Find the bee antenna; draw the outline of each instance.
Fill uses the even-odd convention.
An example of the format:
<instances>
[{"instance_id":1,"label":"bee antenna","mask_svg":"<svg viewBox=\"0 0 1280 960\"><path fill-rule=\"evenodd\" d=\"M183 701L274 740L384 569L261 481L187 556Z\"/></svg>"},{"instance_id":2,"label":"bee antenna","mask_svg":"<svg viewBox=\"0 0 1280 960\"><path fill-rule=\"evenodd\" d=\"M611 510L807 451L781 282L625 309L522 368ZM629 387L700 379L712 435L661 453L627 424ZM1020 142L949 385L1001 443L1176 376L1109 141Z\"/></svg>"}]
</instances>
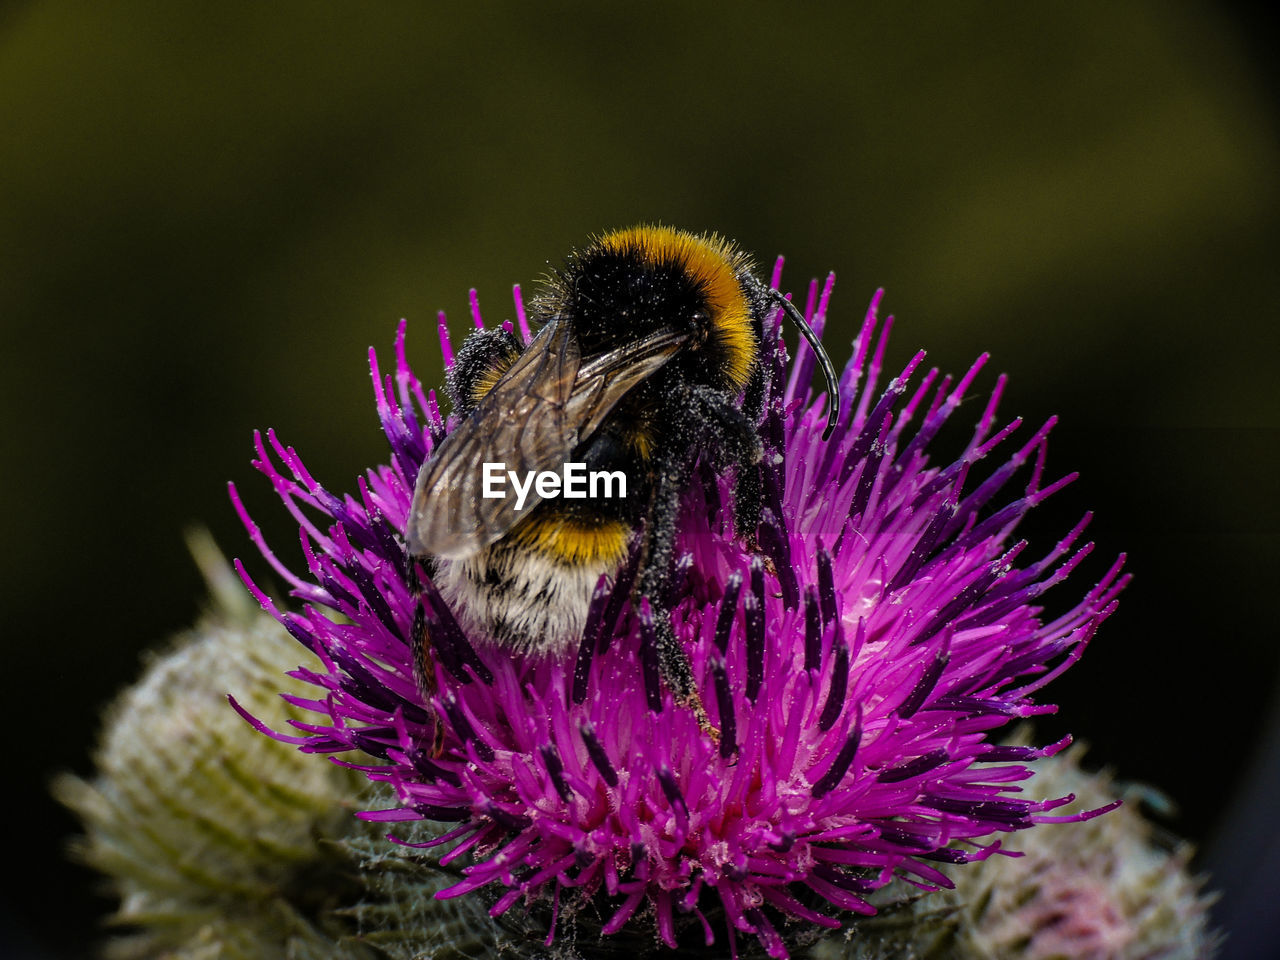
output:
<instances>
[{"instance_id":1,"label":"bee antenna","mask_svg":"<svg viewBox=\"0 0 1280 960\"><path fill-rule=\"evenodd\" d=\"M840 410L840 399L838 379L834 367L819 338L804 316L792 302L776 290L770 290L769 295L795 323L815 354L823 372L826 381L828 398L828 412L827 423L822 435L823 441L829 438L839 420Z\"/></svg>"}]
</instances>

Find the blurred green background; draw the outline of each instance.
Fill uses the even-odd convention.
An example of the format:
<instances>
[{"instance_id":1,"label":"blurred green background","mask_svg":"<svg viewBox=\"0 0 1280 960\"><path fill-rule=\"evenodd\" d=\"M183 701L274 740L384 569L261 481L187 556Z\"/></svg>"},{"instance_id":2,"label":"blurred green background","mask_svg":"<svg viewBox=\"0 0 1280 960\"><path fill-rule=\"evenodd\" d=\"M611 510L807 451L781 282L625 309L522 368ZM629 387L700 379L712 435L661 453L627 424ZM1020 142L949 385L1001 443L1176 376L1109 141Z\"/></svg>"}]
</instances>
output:
<instances>
[{"instance_id":1,"label":"blurred green background","mask_svg":"<svg viewBox=\"0 0 1280 960\"><path fill-rule=\"evenodd\" d=\"M389 351L399 317L409 318L409 354L428 383L440 379L433 329L441 307L463 333L469 286L494 320L511 315L510 295L597 231L646 219L729 234L766 263L785 252L787 287L834 269L839 276L828 341L838 364L875 288L898 319L889 367L923 345L943 370L961 371L984 349L1012 379L1003 411L1035 421L1061 414L1050 448L1051 471L1084 473L1031 524L1043 550L1089 508L1100 550L1057 603L1080 594L1123 549L1137 578L1080 665L1048 691L1063 708L1040 732L1074 732L1123 777L1159 785L1182 805L1170 827L1216 850L1227 920L1259 889L1238 829L1249 801L1233 800L1258 769L1280 657L1276 626L1280 393L1277 389L1277 140L1273 29L1242 6L1130 1L1086 4L574 5L495 3L461 13L396 3L8 3L0 14L0 239L4 636L8 745L4 768L10 810L0 955L86 957L108 901L92 896L93 879L61 854L74 823L46 797L47 778L60 768L85 773L102 705L138 672L138 653L193 620L203 588L181 540L185 524L207 523L230 556L254 553L225 496L233 478L281 555L294 559L295 529L249 464L253 428L274 426L332 490L352 489L359 471L385 457L367 378L366 347Z\"/></svg>"}]
</instances>

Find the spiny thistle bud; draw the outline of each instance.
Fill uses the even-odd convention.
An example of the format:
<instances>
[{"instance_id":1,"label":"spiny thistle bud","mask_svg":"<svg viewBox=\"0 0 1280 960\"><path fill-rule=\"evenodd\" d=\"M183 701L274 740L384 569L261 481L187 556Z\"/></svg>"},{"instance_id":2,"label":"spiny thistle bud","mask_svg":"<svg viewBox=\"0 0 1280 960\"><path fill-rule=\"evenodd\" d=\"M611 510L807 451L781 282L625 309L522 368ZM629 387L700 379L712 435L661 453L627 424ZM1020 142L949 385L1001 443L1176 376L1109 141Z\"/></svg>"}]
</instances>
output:
<instances>
[{"instance_id":1,"label":"spiny thistle bud","mask_svg":"<svg viewBox=\"0 0 1280 960\"><path fill-rule=\"evenodd\" d=\"M174 639L171 650L151 659L139 681L121 694L106 715L103 737L94 757L98 773L90 782L68 774L56 779L55 794L82 817L87 834L74 845L77 857L108 876L121 902L111 923L127 931L109 946L114 957L249 958L348 957L359 960L371 955L356 947L335 954L333 936L343 928L324 919L325 907L351 889L347 856L329 847L328 840L348 833L358 796L369 793L353 770L304 760L296 752L254 734L225 703L229 691L265 714L285 719L304 715L280 702L280 667L297 661L298 651L277 623L217 586L223 581L203 539L192 543L207 570L212 571L216 606L193 630Z\"/></svg>"},{"instance_id":2,"label":"spiny thistle bud","mask_svg":"<svg viewBox=\"0 0 1280 960\"><path fill-rule=\"evenodd\" d=\"M1102 807L1122 798L1125 804L1106 816L1021 833L1014 854L993 856L969 869L946 868L955 888L923 896L898 889L898 900L879 916L855 923L847 932L824 940L812 951L816 960L889 960L903 956L932 960L1210 960L1222 940L1209 926L1209 908L1216 897L1203 893L1204 881L1188 871L1192 848L1170 835L1141 813L1146 798L1160 797L1149 788L1118 784L1108 772L1090 773L1081 769L1082 744L1060 754L1031 762L1037 783L1054 794L1072 794L1077 798L1064 812ZM1026 746L1030 732L1019 729L1010 743Z\"/></svg>"}]
</instances>

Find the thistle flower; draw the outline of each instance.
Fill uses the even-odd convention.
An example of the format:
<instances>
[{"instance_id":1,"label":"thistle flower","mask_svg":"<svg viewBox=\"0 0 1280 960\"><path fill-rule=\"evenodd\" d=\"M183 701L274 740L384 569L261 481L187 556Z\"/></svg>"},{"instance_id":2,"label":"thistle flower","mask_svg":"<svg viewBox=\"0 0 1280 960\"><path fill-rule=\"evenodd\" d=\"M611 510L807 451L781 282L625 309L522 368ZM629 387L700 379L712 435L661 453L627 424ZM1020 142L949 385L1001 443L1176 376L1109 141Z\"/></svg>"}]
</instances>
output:
<instances>
[{"instance_id":1,"label":"thistle flower","mask_svg":"<svg viewBox=\"0 0 1280 960\"><path fill-rule=\"evenodd\" d=\"M1155 796L1157 809L1171 802L1148 787L1117 783L1108 771L1088 775L1079 766L1085 748L1078 744L1057 757L1032 764L1048 790L1074 793L1074 808L1098 807L1121 795L1128 802L1113 814L1078 827L1034 831L1021 845L1022 858L995 857L970 874L955 873L957 887L945 897L965 905L964 920L970 938L984 958L1016 955L1036 960L1065 956L1082 960L1206 960L1217 952L1221 937L1209 927L1209 908L1217 897L1203 892L1204 879L1194 877L1187 869L1193 853L1191 846L1167 834L1139 813L1144 801Z\"/></svg>"},{"instance_id":2,"label":"thistle flower","mask_svg":"<svg viewBox=\"0 0 1280 960\"><path fill-rule=\"evenodd\" d=\"M657 684L652 621L646 601L631 602L634 562L596 589L577 662L523 661L471 641L428 579L420 599L409 581L401 538L418 469L450 427L407 363L403 322L397 338L395 374L384 377L370 352L377 408L392 458L360 478L356 493L340 497L321 486L273 432L256 436L256 461L301 527L305 572L293 572L266 546L232 486L232 498L255 543L303 607L284 611L240 569L253 595L325 666L292 673L318 688L315 696L285 698L317 716L286 735L241 712L259 728L312 754L360 754L347 762L394 789L398 804L360 816L391 825L425 818L457 824L437 841L454 844L441 862L462 866L463 879L437 896L486 895L496 916L521 903L546 913L549 945L568 923L585 949L584 930L608 938L633 932L672 948L700 941L787 957L789 945L841 926L841 915L872 913L870 895L896 878L928 891L953 884L939 866L985 859L1001 845L981 837L1099 813L1052 814L1071 797L1020 797L1027 763L1065 747L999 746L987 738L1010 720L1054 710L1034 699L1041 688L1078 659L1125 583L1119 558L1081 601L1054 619L1044 618L1039 598L1073 572L1092 545L1078 546L1088 515L1038 560L1012 534L1025 514L1074 478L1045 481L1046 440L1052 420L1015 445L1020 420L996 427L1001 376L959 457L945 466L930 466L926 449L958 409L987 358L984 354L957 383L933 370L918 378L923 352L877 393L891 318L880 326L876 293L839 383L846 416L826 443L821 438L824 400L807 392L815 357L806 351L789 368L776 317L766 331L769 400L763 424L765 506L757 554L733 538L726 478L688 494L677 539L678 573L668 605L716 735ZM427 702L416 683L408 638L418 603L423 604L436 656L437 694ZM805 314L820 332L832 289L811 284ZM522 335L529 339L518 287L514 304ZM447 365L452 355L441 316L441 343Z\"/></svg>"},{"instance_id":3,"label":"thistle flower","mask_svg":"<svg viewBox=\"0 0 1280 960\"><path fill-rule=\"evenodd\" d=\"M265 716L281 714L279 665L298 652L279 625L252 607L227 568L232 590L228 593L208 534L191 542L218 599L214 608L200 623L151 660L139 681L120 695L107 714L92 782L64 773L54 782L54 794L82 817L86 832L73 849L80 859L106 874L122 903L110 923L129 932L111 941L108 955L120 958L333 958L371 960L376 955L355 944L334 944L345 925L317 912L327 900L350 886L348 860L324 842L348 833L358 794L369 790L351 770L316 763L252 732L225 705L228 689Z\"/></svg>"},{"instance_id":4,"label":"thistle flower","mask_svg":"<svg viewBox=\"0 0 1280 960\"><path fill-rule=\"evenodd\" d=\"M1188 871L1193 849L1146 818L1141 810L1149 799L1155 811L1167 810L1171 802L1147 786L1118 783L1108 771L1089 773L1081 768L1084 746L1077 744L1053 757L1031 762L1039 790L1076 796L1063 812L1102 807L1123 796L1125 804L1110 815L1082 824L1061 824L1029 832L1018 839L1019 856L993 856L974 866L946 868L956 887L933 895L900 899L894 909L827 938L813 949L814 960L886 960L902 957L996 960L1015 956L1027 960L1208 960L1217 953L1222 937L1210 927L1209 909L1217 896L1203 892L1205 882ZM1029 729L1021 728L1007 742L1020 746L1029 742Z\"/></svg>"}]
</instances>

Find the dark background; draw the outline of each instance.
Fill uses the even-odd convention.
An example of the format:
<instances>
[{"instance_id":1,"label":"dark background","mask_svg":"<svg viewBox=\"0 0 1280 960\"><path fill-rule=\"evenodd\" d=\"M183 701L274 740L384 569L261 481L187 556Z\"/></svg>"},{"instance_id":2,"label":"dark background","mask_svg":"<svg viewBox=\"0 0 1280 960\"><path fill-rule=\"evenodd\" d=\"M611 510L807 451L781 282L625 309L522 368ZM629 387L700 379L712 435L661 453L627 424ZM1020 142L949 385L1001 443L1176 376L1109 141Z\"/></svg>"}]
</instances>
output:
<instances>
[{"instance_id":1,"label":"dark background","mask_svg":"<svg viewBox=\"0 0 1280 960\"><path fill-rule=\"evenodd\" d=\"M47 779L62 768L86 774L101 707L138 672L138 652L193 620L204 590L181 540L185 524L206 523L231 556L253 552L225 496L234 478L277 549L292 560L295 529L249 464L253 428L274 426L332 490L352 489L358 472L385 457L367 378L366 347L389 353L398 318L410 318L410 355L427 382L439 381L434 311L448 309L457 333L467 330L466 290L475 285L491 319L511 316L510 284L532 288L545 267L593 232L646 219L727 233L766 262L785 252L790 288L834 268L839 276L828 341L837 365L876 286L898 319L889 368L923 345L944 370L961 371L984 349L995 355L980 384L1010 372L1004 412L1037 421L1057 412L1049 469L1084 474L1032 524L1042 552L1088 508L1099 550L1057 603L1077 598L1124 549L1136 579L1082 662L1048 691L1063 709L1040 732L1074 732L1123 777L1158 785L1181 804L1171 828L1202 845L1238 957L1257 955L1279 896L1263 850L1277 846L1275 698L1280 396L1277 386L1277 140L1274 24L1242 6L1129 1L1064 5L777 5L501 5L444 18L421 4L10 4L0 9L0 465L2 469L7 831L0 950L5 956L86 957L108 901L92 897L93 878L61 854L74 821L47 798Z\"/></svg>"}]
</instances>

